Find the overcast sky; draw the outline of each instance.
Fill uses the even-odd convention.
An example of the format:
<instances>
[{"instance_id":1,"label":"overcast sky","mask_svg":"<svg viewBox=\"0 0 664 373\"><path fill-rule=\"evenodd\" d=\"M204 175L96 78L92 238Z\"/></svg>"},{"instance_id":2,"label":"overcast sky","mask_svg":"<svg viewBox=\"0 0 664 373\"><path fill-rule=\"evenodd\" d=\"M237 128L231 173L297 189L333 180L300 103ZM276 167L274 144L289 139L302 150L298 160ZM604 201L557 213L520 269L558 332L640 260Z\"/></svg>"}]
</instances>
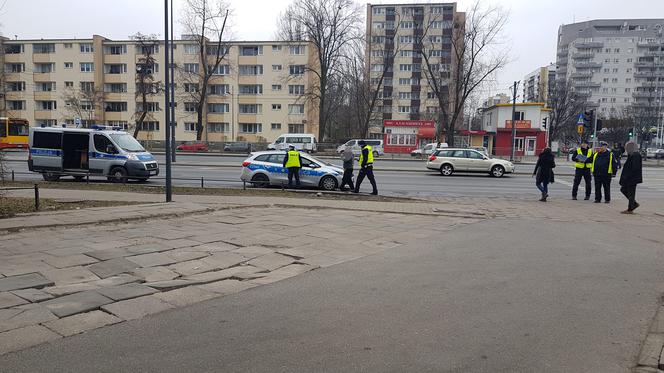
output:
<instances>
[{"instance_id":1,"label":"overcast sky","mask_svg":"<svg viewBox=\"0 0 664 373\"><path fill-rule=\"evenodd\" d=\"M0 31L4 36L24 39L35 38L90 38L93 33L112 39L124 39L137 32L163 34L163 1L159 0L0 0L4 6L0 13ZM555 61L557 29L560 25L593 19L610 18L664 18L664 0L483 0L493 4L499 4L511 13L506 32L514 59L499 75L494 87L487 89L484 96L507 91L514 80L522 80L523 76L539 67ZM269 40L274 38L276 17L292 0L229 0L233 11L232 29L236 40ZM181 32L177 14L183 0L174 0L176 15L175 32L178 36ZM372 2L376 4L430 2L434 1L385 0ZM458 8L463 12L474 0L458 0Z\"/></svg>"}]
</instances>

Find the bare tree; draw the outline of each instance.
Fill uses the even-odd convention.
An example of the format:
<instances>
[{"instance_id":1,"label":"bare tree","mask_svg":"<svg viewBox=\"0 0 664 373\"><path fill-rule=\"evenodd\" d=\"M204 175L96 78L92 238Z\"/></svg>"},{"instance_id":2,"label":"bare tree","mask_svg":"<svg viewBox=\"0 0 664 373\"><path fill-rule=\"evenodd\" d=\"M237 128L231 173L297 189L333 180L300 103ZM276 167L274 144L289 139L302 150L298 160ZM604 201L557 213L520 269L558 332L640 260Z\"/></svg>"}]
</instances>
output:
<instances>
[{"instance_id":1,"label":"bare tree","mask_svg":"<svg viewBox=\"0 0 664 373\"><path fill-rule=\"evenodd\" d=\"M136 105L136 113L134 114L135 122L133 136L137 139L143 123L146 118L151 119L149 109L148 100L153 97L164 89L162 81L155 81L154 75L156 62L155 56L159 44L159 40L155 34L146 35L139 32L129 37L136 43L138 59L136 69L136 78L135 76L136 90L135 94L136 99L140 99L142 105Z\"/></svg>"},{"instance_id":2,"label":"bare tree","mask_svg":"<svg viewBox=\"0 0 664 373\"><path fill-rule=\"evenodd\" d=\"M339 65L346 47L352 42L358 38L361 33L362 17L362 11L359 5L352 0L295 0L280 16L278 26L278 35L283 40L291 41L306 40L311 42L315 48L316 62L313 66L306 66L305 70L313 74L317 77L316 85L309 87L308 98L318 103L319 111L319 139L325 139L328 133L328 125L335 112L336 106L328 103L328 95L331 85L334 81L333 75L339 71Z\"/></svg>"},{"instance_id":3,"label":"bare tree","mask_svg":"<svg viewBox=\"0 0 664 373\"><path fill-rule=\"evenodd\" d=\"M628 116L632 118L633 124L634 134L639 141L640 148L644 148L647 142L651 141L652 133L652 129L657 127L659 112L659 108L655 98L645 102L635 102L626 109Z\"/></svg>"},{"instance_id":4,"label":"bare tree","mask_svg":"<svg viewBox=\"0 0 664 373\"><path fill-rule=\"evenodd\" d=\"M549 94L548 102L551 110L548 122L549 142L557 140L565 142L577 138L576 129L577 118L580 113L584 112L586 106L586 102L583 96L578 95L573 89L571 84L568 80L558 79L553 90Z\"/></svg>"},{"instance_id":5,"label":"bare tree","mask_svg":"<svg viewBox=\"0 0 664 373\"><path fill-rule=\"evenodd\" d=\"M62 96L62 98L65 103L65 112L70 115L81 119L84 127L99 120L97 113L101 111L104 103L105 97L104 91L90 84L92 82L81 82L81 86L78 88L66 88Z\"/></svg>"},{"instance_id":6,"label":"bare tree","mask_svg":"<svg viewBox=\"0 0 664 373\"><path fill-rule=\"evenodd\" d=\"M508 63L508 51L503 42L504 30L509 15L501 7L483 7L481 1L477 0L465 14L454 19L447 19L439 14L430 14L424 17L422 34L415 39L416 48L421 47L422 59L424 63L422 68L424 77L438 106L438 123L441 135L446 132L446 141L450 146L454 146L454 133L462 118L465 104L471 94L486 82ZM442 25L444 29L451 26L451 30L444 34L443 44L437 40L438 36L433 34L433 30ZM448 56L439 48L445 43L451 43L451 52Z\"/></svg>"},{"instance_id":7,"label":"bare tree","mask_svg":"<svg viewBox=\"0 0 664 373\"><path fill-rule=\"evenodd\" d=\"M186 0L181 21L185 30L192 36L192 41L197 45L198 65L197 69L179 69L181 81L199 85L195 92L190 92L196 104L196 132L197 140L201 141L204 128L203 121L206 112L207 96L211 78L218 73L220 65L226 58L229 48L228 41L225 41L226 24L229 13L229 5L221 0Z\"/></svg>"},{"instance_id":8,"label":"bare tree","mask_svg":"<svg viewBox=\"0 0 664 373\"><path fill-rule=\"evenodd\" d=\"M602 121L603 127L600 132L603 140L612 143L625 143L634 125L634 120L629 114L629 108L625 108L624 110L611 110L609 118L603 118Z\"/></svg>"}]
</instances>

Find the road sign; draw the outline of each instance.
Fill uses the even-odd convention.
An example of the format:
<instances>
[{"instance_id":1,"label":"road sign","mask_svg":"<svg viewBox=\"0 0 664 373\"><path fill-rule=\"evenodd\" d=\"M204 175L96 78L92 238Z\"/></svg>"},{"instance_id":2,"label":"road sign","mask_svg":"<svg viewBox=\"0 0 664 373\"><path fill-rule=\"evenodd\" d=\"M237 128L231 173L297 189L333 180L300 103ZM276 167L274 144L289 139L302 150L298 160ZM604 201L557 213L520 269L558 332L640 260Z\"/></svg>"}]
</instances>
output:
<instances>
[{"instance_id":1,"label":"road sign","mask_svg":"<svg viewBox=\"0 0 664 373\"><path fill-rule=\"evenodd\" d=\"M578 124L577 127L577 133L580 135L582 135L584 131L584 127L583 124Z\"/></svg>"},{"instance_id":2,"label":"road sign","mask_svg":"<svg viewBox=\"0 0 664 373\"><path fill-rule=\"evenodd\" d=\"M75 119L74 117L74 124L77 126L75 127L79 127L81 123L81 119L80 117L76 117Z\"/></svg>"},{"instance_id":3,"label":"road sign","mask_svg":"<svg viewBox=\"0 0 664 373\"><path fill-rule=\"evenodd\" d=\"M577 122L577 125L584 125L585 123L584 119L584 115L583 114L579 114Z\"/></svg>"}]
</instances>

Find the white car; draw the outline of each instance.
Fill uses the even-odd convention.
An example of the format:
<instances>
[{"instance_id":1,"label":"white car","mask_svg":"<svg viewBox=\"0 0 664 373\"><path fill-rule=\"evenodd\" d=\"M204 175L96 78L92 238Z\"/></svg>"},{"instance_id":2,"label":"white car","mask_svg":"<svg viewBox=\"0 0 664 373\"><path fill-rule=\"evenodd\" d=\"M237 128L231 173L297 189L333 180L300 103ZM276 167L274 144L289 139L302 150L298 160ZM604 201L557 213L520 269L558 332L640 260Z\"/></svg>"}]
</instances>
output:
<instances>
[{"instance_id":1,"label":"white car","mask_svg":"<svg viewBox=\"0 0 664 373\"><path fill-rule=\"evenodd\" d=\"M349 146L352 150L354 155L358 157L361 152L362 148L359 144L360 139L354 139L350 140L344 144L337 147L336 151L340 154ZM364 139L366 145L372 146L374 157L378 157L384 155L383 140L377 139Z\"/></svg>"},{"instance_id":2,"label":"white car","mask_svg":"<svg viewBox=\"0 0 664 373\"><path fill-rule=\"evenodd\" d=\"M501 177L506 173L513 173L515 169L514 165L510 162L505 160L492 158L485 154L473 149L452 148L440 149L430 156L426 166L428 169L437 170L444 176L452 175L455 172L481 172L488 173L495 177Z\"/></svg>"},{"instance_id":3,"label":"white car","mask_svg":"<svg viewBox=\"0 0 664 373\"><path fill-rule=\"evenodd\" d=\"M646 151L646 158L652 158L657 159L664 158L664 149L648 148Z\"/></svg>"},{"instance_id":4,"label":"white car","mask_svg":"<svg viewBox=\"0 0 664 373\"><path fill-rule=\"evenodd\" d=\"M287 152L281 151L266 151L254 153L242 163L242 168L241 181L250 182L256 187L281 186L287 183L287 169L283 167L283 161ZM300 175L300 182L303 187L318 188L329 191L337 189L341 183L344 170L341 167L325 162L310 155L300 153L301 166Z\"/></svg>"},{"instance_id":5,"label":"white car","mask_svg":"<svg viewBox=\"0 0 664 373\"><path fill-rule=\"evenodd\" d=\"M427 144L422 148L411 151L411 156L416 157L425 155L428 156L434 153L436 149L437 143L430 143L428 144ZM447 143L441 143L439 147L440 148L447 148Z\"/></svg>"}]
</instances>

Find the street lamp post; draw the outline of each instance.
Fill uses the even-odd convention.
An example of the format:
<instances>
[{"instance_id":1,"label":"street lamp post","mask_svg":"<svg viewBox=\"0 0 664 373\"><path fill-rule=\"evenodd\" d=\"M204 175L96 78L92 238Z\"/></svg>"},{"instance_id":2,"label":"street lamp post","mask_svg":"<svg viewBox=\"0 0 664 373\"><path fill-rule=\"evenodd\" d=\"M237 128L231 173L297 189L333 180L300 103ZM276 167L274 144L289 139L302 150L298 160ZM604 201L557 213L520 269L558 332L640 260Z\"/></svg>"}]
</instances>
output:
<instances>
[{"instance_id":1,"label":"street lamp post","mask_svg":"<svg viewBox=\"0 0 664 373\"><path fill-rule=\"evenodd\" d=\"M171 127L170 116L171 109L167 107L164 112L165 118L164 122L165 124L165 140L166 162L166 184L165 188L166 196L166 202L172 202L171 171L171 145L170 131ZM164 0L164 42L165 66L168 66L169 58L169 23L168 0ZM165 101L168 106L170 102L169 84L170 80L169 68L165 68L165 82L166 88L164 92L165 94Z\"/></svg>"},{"instance_id":2,"label":"street lamp post","mask_svg":"<svg viewBox=\"0 0 664 373\"><path fill-rule=\"evenodd\" d=\"M175 140L176 134L176 128L177 122L175 116L175 90L174 57L174 34L173 20L174 16L173 7L173 0L170 0L170 24L171 30L170 38L171 42L170 53L170 62L168 66L170 70L171 81L170 90L170 97L171 99L168 105L169 105L171 120L171 154L172 162L176 162L176 144Z\"/></svg>"}]
</instances>

